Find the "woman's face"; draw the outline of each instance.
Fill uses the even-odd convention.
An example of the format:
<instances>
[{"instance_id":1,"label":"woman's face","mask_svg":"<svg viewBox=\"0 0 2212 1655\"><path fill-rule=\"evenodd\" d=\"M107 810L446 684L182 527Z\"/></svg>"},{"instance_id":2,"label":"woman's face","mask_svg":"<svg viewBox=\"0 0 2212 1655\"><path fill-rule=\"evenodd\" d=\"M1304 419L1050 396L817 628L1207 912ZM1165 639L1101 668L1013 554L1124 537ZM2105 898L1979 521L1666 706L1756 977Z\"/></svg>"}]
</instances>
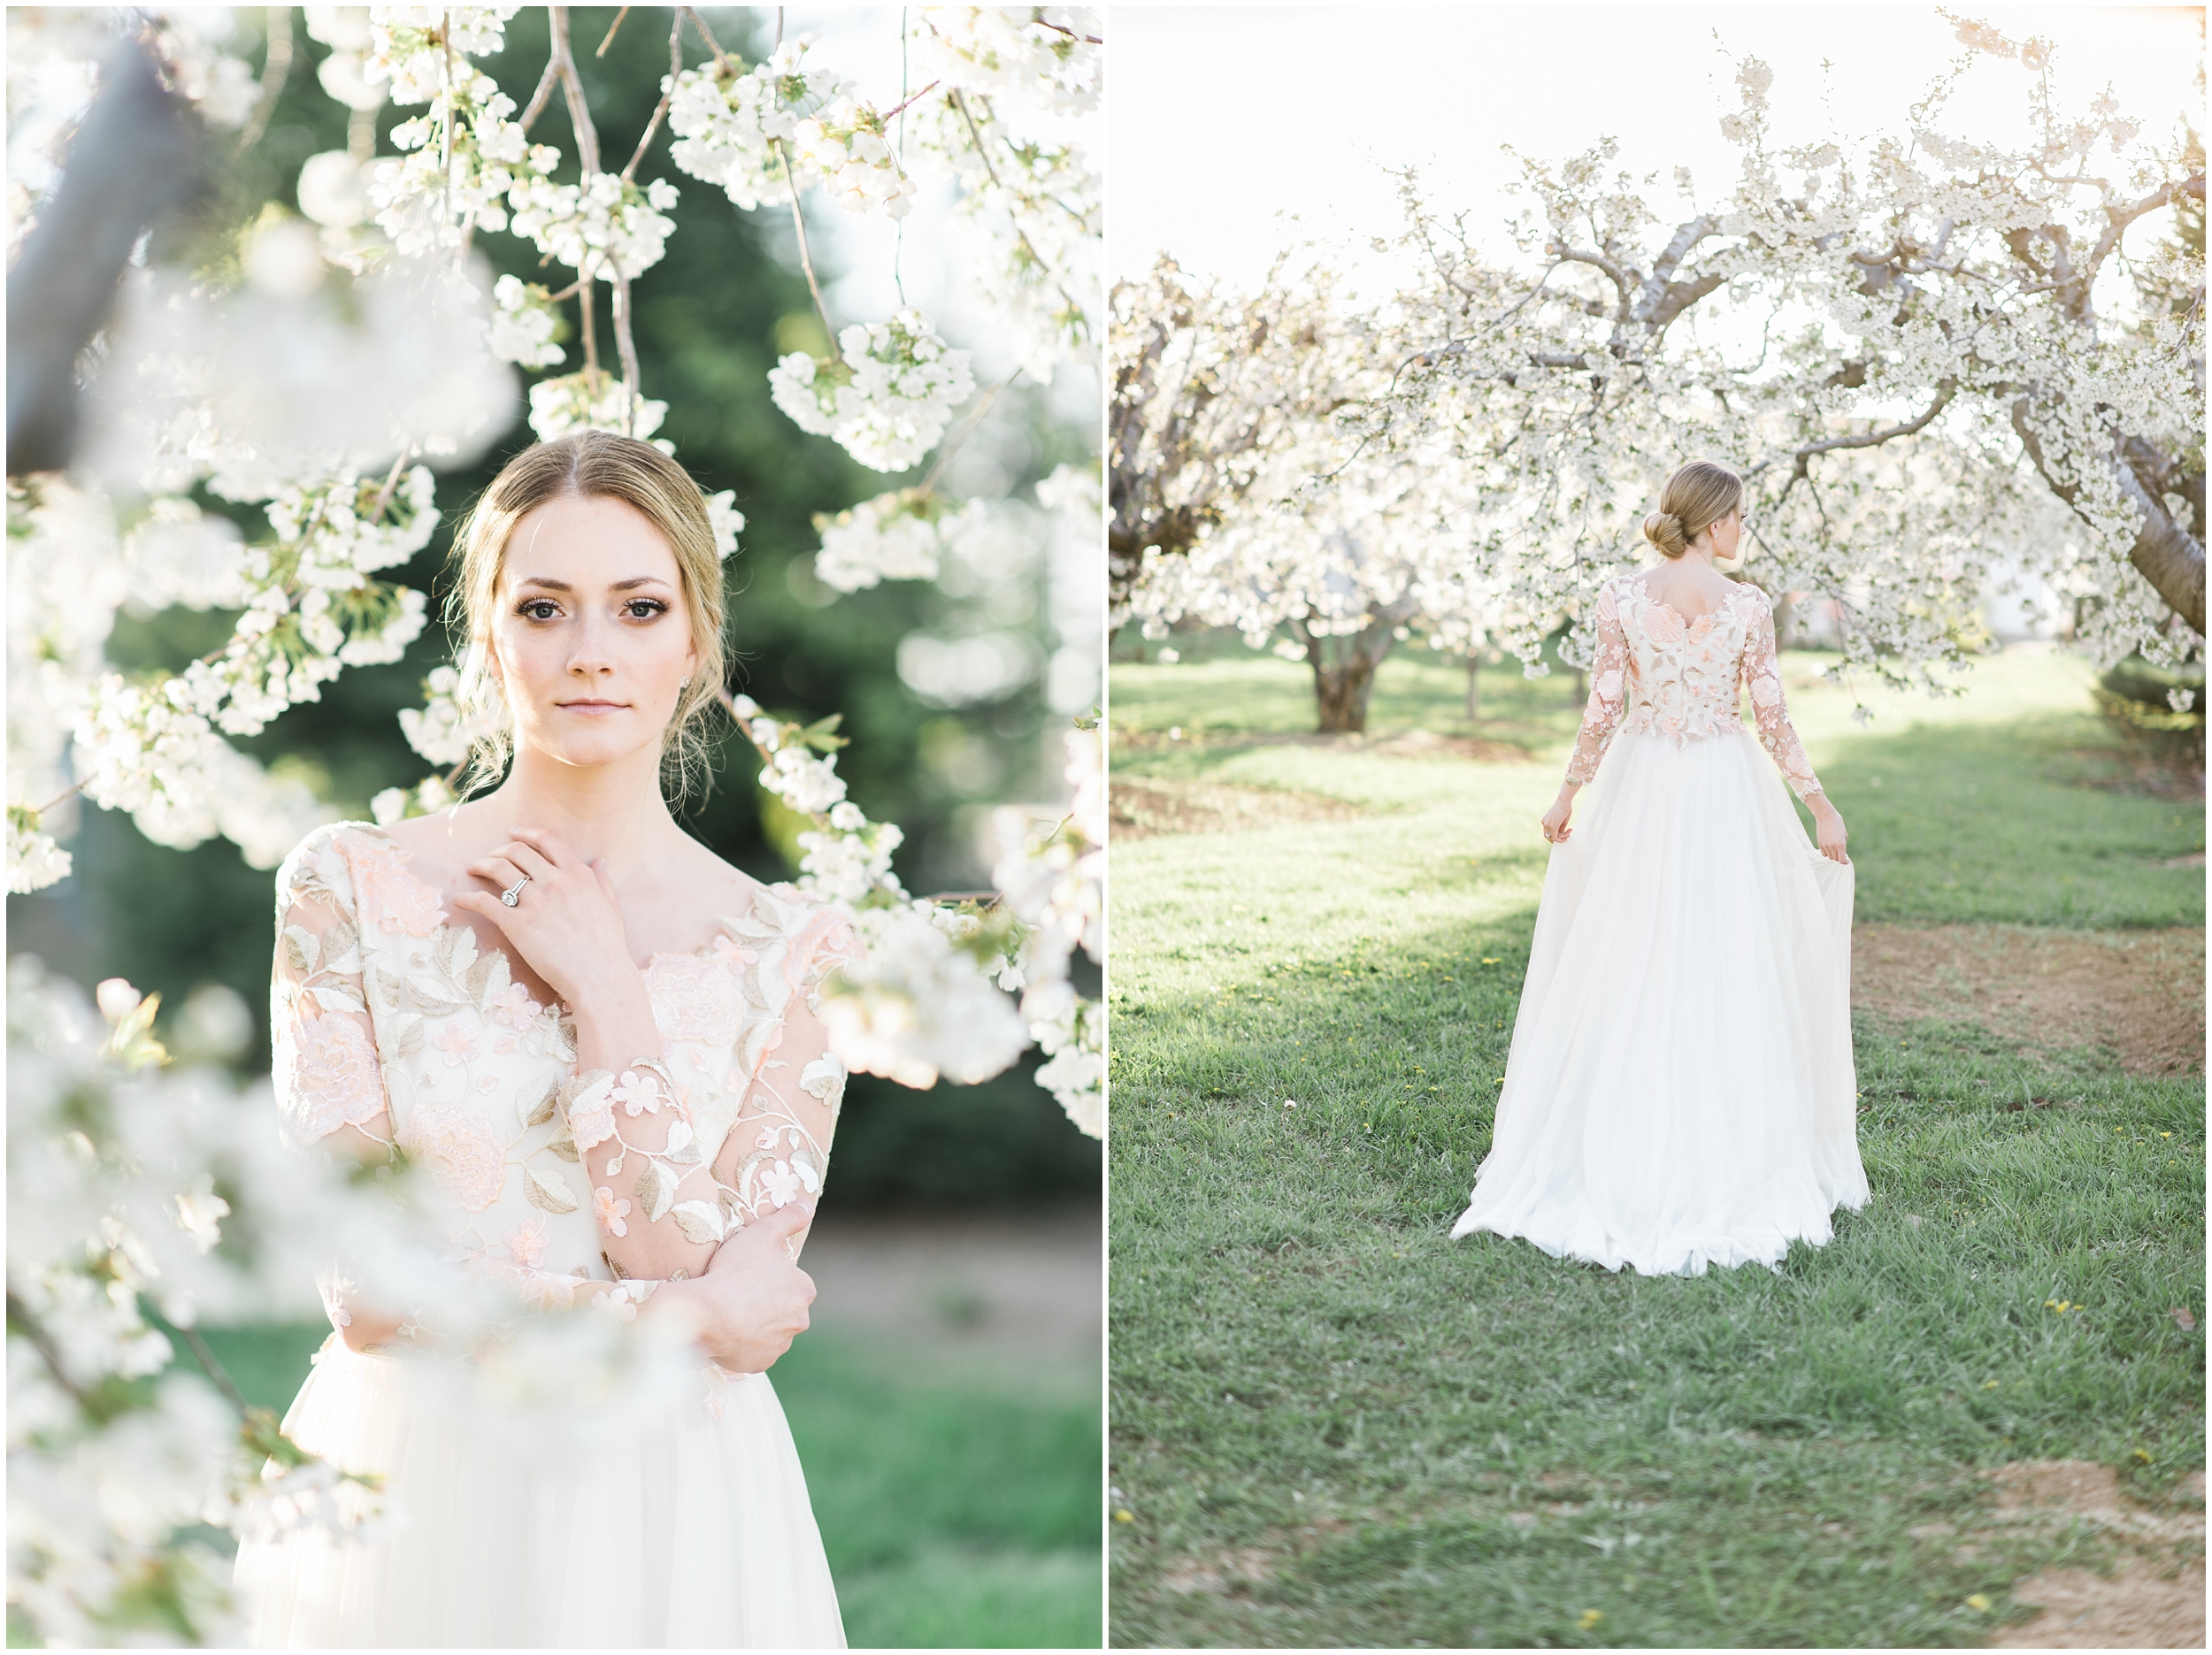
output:
<instances>
[{"instance_id":1,"label":"woman's face","mask_svg":"<svg viewBox=\"0 0 2212 1655\"><path fill-rule=\"evenodd\" d=\"M515 723L516 744L574 766L603 766L649 749L656 757L696 660L674 551L649 517L620 499L564 496L547 502L518 519L509 539L500 575L491 630L491 649Z\"/></svg>"}]
</instances>

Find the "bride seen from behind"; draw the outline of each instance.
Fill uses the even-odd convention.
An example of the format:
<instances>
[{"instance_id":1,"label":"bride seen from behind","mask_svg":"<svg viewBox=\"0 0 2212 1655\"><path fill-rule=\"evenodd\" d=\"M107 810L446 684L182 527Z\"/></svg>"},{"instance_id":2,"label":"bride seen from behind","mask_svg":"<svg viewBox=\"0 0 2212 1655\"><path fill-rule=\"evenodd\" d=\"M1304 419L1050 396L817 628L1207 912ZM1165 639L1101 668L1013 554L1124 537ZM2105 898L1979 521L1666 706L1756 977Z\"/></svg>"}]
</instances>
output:
<instances>
[{"instance_id":1,"label":"bride seen from behind","mask_svg":"<svg viewBox=\"0 0 2212 1655\"><path fill-rule=\"evenodd\" d=\"M1842 820L1822 790L1786 713L1770 605L1763 591L1720 573L1739 565L1743 484L1732 471L1699 460L1675 471L1644 532L1666 562L1606 582L1598 594L1591 690L1564 785L1541 823L1551 853L1492 1141L1454 1237L1485 1230L1612 1268L1689 1275L1752 1261L1777 1267L1793 1239L1825 1245L1836 1207L1861 1208L1870 1194L1855 1144L1855 1084L1847 1015L1854 878ZM1816 850L1784 796L1775 769L1816 817ZM1740 695L1749 691L1756 734L1740 722ZM1591 793L1578 831L1569 823L1584 787Z\"/></svg>"},{"instance_id":2,"label":"bride seen from behind","mask_svg":"<svg viewBox=\"0 0 2212 1655\"><path fill-rule=\"evenodd\" d=\"M457 602L469 640L462 699L487 715L475 769L498 786L448 811L383 828L342 823L311 834L280 869L273 1007L278 1099L293 1137L380 1162L397 1153L430 1168L451 1258L540 1308L634 1320L639 1336L687 1330L696 1342L702 1382L681 1404L578 1441L513 1444L467 1391L426 1380L439 1334L411 1306L326 1289L336 1329L283 1423L288 1437L346 1470L380 1475L398 1519L365 1539L303 1530L242 1545L237 1577L261 1645L842 1645L837 1604L796 1455L765 1370L805 1326L813 1289L795 1261L822 1176L844 1077L809 999L854 945L846 923L788 885L764 886L721 861L678 826L663 791L693 778L724 671L722 568L698 487L646 442L591 431L534 446L503 469L465 527Z\"/></svg>"}]
</instances>

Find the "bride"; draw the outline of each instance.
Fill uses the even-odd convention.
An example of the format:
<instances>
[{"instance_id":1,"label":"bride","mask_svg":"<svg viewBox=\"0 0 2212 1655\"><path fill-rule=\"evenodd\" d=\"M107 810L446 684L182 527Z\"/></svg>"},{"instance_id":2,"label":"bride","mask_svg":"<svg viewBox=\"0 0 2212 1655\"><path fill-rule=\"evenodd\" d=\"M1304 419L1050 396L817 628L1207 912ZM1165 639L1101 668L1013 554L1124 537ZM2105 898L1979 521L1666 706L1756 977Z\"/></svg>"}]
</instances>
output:
<instances>
[{"instance_id":1,"label":"bride","mask_svg":"<svg viewBox=\"0 0 2212 1655\"><path fill-rule=\"evenodd\" d=\"M293 1139L428 1168L444 1256L478 1286L489 1280L575 1331L611 1313L625 1341L696 1340L682 1395L666 1402L619 1395L584 1428L527 1436L441 1352L437 1312L326 1279L333 1333L282 1425L288 1437L346 1472L381 1475L387 1511L369 1533L300 1528L242 1544L235 1578L259 1646L843 1645L838 1605L789 1432L765 1370L805 1326L813 1289L795 1261L823 1172L844 1078L810 997L853 946L849 927L788 885L761 885L685 834L663 800L664 775L685 778L724 674L722 570L699 487L647 443L595 431L533 446L503 469L466 525L457 602L467 626L463 694L503 730L476 756L501 785L443 814L381 827L344 823L312 833L280 868L273 1009L277 1096ZM555 1368L544 1383L580 1394L588 1376Z\"/></svg>"},{"instance_id":2,"label":"bride","mask_svg":"<svg viewBox=\"0 0 2212 1655\"><path fill-rule=\"evenodd\" d=\"M1592 686L1563 787L1541 821L1551 851L1490 1152L1453 1236L1486 1230L1611 1268L1687 1275L1754 1261L1777 1267L1793 1240L1826 1244L1835 1207L1863 1207L1870 1193L1857 1151L1847 988L1854 878L1843 822L1823 792L1785 712L1770 605L1759 588L1722 578L1738 565L1743 483L1732 471L1701 460L1676 471L1643 532L1667 561L1653 570L1612 578L1599 590ZM1816 818L1818 851L1810 847L1759 745ZM1568 825L1578 792L1597 778L1578 831ZM1757 736L1738 716L1742 689L1749 689Z\"/></svg>"}]
</instances>

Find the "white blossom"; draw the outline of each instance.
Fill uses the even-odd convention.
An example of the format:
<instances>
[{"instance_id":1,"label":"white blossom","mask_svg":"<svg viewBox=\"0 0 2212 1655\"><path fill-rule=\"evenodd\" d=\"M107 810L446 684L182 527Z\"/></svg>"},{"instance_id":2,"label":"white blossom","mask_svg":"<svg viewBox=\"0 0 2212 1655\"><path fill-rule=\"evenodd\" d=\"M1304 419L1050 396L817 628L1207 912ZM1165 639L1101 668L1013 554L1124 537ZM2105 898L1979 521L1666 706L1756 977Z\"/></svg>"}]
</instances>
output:
<instances>
[{"instance_id":1,"label":"white blossom","mask_svg":"<svg viewBox=\"0 0 2212 1655\"><path fill-rule=\"evenodd\" d=\"M587 372L535 381L529 388L530 425L540 441L549 441L573 431L598 428L647 440L658 429L668 410L665 402L632 396L620 378L601 373L595 377Z\"/></svg>"},{"instance_id":2,"label":"white blossom","mask_svg":"<svg viewBox=\"0 0 2212 1655\"><path fill-rule=\"evenodd\" d=\"M908 308L885 322L849 326L839 333L841 356L826 368L801 352L787 355L769 374L773 400L803 431L832 437L864 464L886 472L907 470L935 447L954 409L974 391L967 352L946 348L926 317Z\"/></svg>"},{"instance_id":3,"label":"white blossom","mask_svg":"<svg viewBox=\"0 0 2212 1655\"><path fill-rule=\"evenodd\" d=\"M829 1032L831 1047L850 1070L882 1075L910 1087L933 1086L941 1077L959 1084L975 1084L1004 1069L1028 1044L1028 1035L1010 1000L988 980L973 955L957 946L920 904L864 909L856 916L865 958L841 971L822 992L821 1015Z\"/></svg>"},{"instance_id":4,"label":"white blossom","mask_svg":"<svg viewBox=\"0 0 2212 1655\"><path fill-rule=\"evenodd\" d=\"M934 579L939 572L939 553L982 517L987 508L980 500L955 504L931 492L909 488L878 496L836 514L816 516L815 525L822 541L813 566L818 578L835 590L848 593L874 586L884 579Z\"/></svg>"}]
</instances>

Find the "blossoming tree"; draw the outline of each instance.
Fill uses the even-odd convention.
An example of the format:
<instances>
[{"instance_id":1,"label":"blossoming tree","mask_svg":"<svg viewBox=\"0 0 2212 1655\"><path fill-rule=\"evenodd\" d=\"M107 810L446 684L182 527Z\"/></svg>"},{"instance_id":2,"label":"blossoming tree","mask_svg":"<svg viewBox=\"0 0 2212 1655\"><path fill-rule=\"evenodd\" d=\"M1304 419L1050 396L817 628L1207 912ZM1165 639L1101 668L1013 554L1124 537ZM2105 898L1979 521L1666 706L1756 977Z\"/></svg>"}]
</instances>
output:
<instances>
[{"instance_id":1,"label":"blossoming tree","mask_svg":"<svg viewBox=\"0 0 2212 1655\"><path fill-rule=\"evenodd\" d=\"M22 893L69 877L64 834L81 799L129 816L150 839L180 848L221 834L265 867L332 810L296 775L265 768L239 747L350 668L395 661L425 627L426 594L391 576L435 531L434 468L467 463L501 432L526 370L530 429L541 439L591 425L657 441L670 406L646 395L634 318L688 184L640 175L664 126L676 168L746 212L788 218L830 352L787 351L761 391L800 427L886 473L937 456L928 477L849 516L937 525L942 558L985 532L1049 535L1070 563L1099 535L1096 472L1071 463L1025 502L946 497L946 454L980 418L967 357L912 308L833 328L807 242L810 211L905 216L926 189L949 201L964 276L1033 379L1087 356L1096 310L1097 188L1079 134L1098 92L1099 25L1081 10L929 8L902 15L919 92L872 101L799 37L749 65L691 8L630 15L629 28L667 27L668 72L634 152L603 156L567 8L550 8L548 58L531 87L504 87L488 71L518 8L342 7L309 11L321 89L351 113L349 147L311 157L296 183L302 218L265 211L209 263L165 267L157 231L189 181L180 157L255 141L296 64L287 11L275 9L259 72L228 50L227 19L199 11L18 14L11 19L10 878ZM61 1502L68 1462L128 1469L133 1444L161 1443L179 1467L169 1494L127 1522L114 1510L40 1506L33 1547L11 1552L11 1593L50 1642L88 1641L150 1619L175 1635L220 1636L220 1602L177 1526L242 1510L223 1490L242 1464L194 1386L164 1381L160 1421L109 1387L161 1367L170 1348L149 1306L184 1336L214 1290L181 1260L223 1237L227 1256L275 1260L349 1209L344 1186L316 1187L311 1214L237 1161L258 1122L207 1076L146 1084L206 1102L207 1140L145 1135L149 1107L79 1119L84 1099L160 1059L146 1040L153 1005L119 984L102 995L107 1038L62 985L12 984L12 1031L50 1060L26 1081L42 1103L11 1114L12 1168L87 1155L39 1249L10 1249L11 1374L40 1373L46 1406L11 1429L11 1483ZM854 911L870 947L825 1006L843 1062L912 1085L983 1079L1041 1046L1040 1079L1092 1136L1102 1130L1100 1009L1074 989L1073 957L1102 957L1102 778L1092 735L1069 738L1070 806L1040 818L1010 806L995 824L993 892L956 902L912 897L891 867L902 835L848 799L833 724L780 721L733 692L732 725L760 756L762 785L802 819L800 883ZM482 705L466 659L433 672L404 734L434 773L377 796L380 820L442 804ZM125 672L108 657L119 611L234 615L222 644L178 670ZM887 565L882 541L825 516L821 583L830 592L939 572L926 555ZM501 235L526 244L550 278L489 280L480 248ZM320 1511L334 1483L293 1454L304 1493L275 1495L284 1521ZM726 556L745 525L728 493L707 502ZM532 134L556 98L566 114L570 156ZM266 1421L248 1423L251 1449L287 1458ZM374 155L377 110L409 112ZM210 497L266 529L242 533Z\"/></svg>"},{"instance_id":2,"label":"blossoming tree","mask_svg":"<svg viewBox=\"0 0 2212 1655\"><path fill-rule=\"evenodd\" d=\"M1965 56L1918 107L1909 134L1781 147L1770 135L1767 65L1740 66L1740 107L1723 124L1740 158L1733 189L1715 197L1678 173L1678 209L1663 212L1643 182L1615 171L1609 142L1560 165L1526 161L1519 262L1498 263L1404 176L1408 228L1398 248L1418 273L1391 303L1342 328L1375 342L1384 382L1335 413L1325 455L1264 510L1312 516L1317 499L1372 494L1366 468L1390 456L1416 467L1425 518L1451 525L1463 572L1439 624L1482 628L1532 666L1560 618L1581 616L1601 580L1640 560L1636 526L1672 466L1696 454L1728 457L1746 472L1757 580L1839 601L1844 668L1924 684L1962 656L1982 587L2001 558L2036 569L2076 600L2080 641L2104 664L2134 651L2163 666L2197 658L2203 632L2202 162L2193 134L2148 131L2103 96L2078 116L2060 104L2049 46L1962 21ZM1187 555L1148 568L1131 602L1139 614L1250 617L1255 637L1274 624L1248 569L1226 558L1217 573ZM2035 142L2015 151L1945 134L1944 104L1959 76L2008 60L2026 72ZM1286 536L1277 574L1310 555ZM1359 612L1371 626L1394 612L1372 601Z\"/></svg>"}]
</instances>

